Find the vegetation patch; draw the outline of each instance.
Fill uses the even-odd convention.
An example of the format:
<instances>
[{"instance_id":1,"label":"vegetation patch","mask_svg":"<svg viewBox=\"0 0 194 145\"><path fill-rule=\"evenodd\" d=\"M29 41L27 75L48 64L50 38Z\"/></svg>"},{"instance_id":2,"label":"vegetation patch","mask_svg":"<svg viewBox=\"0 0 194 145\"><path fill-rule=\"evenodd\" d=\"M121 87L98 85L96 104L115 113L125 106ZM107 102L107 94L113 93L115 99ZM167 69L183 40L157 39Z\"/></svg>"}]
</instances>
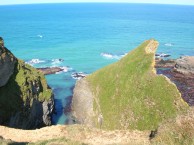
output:
<instances>
[{"instance_id":1,"label":"vegetation patch","mask_svg":"<svg viewBox=\"0 0 194 145\"><path fill-rule=\"evenodd\" d=\"M181 115L177 116L177 118L173 120L169 120L162 124L161 125L158 130L158 135L150 142L154 145L164 145L162 144L169 145L193 145L194 143L194 115L193 117L194 112L194 108L191 108L185 115Z\"/></svg>"}]
</instances>

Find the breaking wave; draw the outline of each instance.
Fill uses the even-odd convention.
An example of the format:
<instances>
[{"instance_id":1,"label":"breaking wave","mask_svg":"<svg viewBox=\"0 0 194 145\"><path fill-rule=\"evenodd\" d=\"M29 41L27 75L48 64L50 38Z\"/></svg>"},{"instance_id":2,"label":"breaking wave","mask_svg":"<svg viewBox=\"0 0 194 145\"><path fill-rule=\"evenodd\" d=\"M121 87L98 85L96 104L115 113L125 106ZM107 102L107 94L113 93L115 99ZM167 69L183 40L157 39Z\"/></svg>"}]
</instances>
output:
<instances>
[{"instance_id":1,"label":"breaking wave","mask_svg":"<svg viewBox=\"0 0 194 145\"><path fill-rule=\"evenodd\" d=\"M38 36L36 37L43 38L43 35L39 35L41 34L37 35Z\"/></svg>"},{"instance_id":2,"label":"breaking wave","mask_svg":"<svg viewBox=\"0 0 194 145\"><path fill-rule=\"evenodd\" d=\"M42 67L42 63L44 67L58 67L63 66L61 64L64 60L59 58L59 59L44 60L39 59L35 58L35 59L28 60L24 63L30 64L28 65L34 66L38 64L41 64Z\"/></svg>"},{"instance_id":3,"label":"breaking wave","mask_svg":"<svg viewBox=\"0 0 194 145\"><path fill-rule=\"evenodd\" d=\"M127 55L127 53L119 55L114 55L110 53L101 53L100 55L105 58L108 59L118 59L118 60Z\"/></svg>"},{"instance_id":4,"label":"breaking wave","mask_svg":"<svg viewBox=\"0 0 194 145\"><path fill-rule=\"evenodd\" d=\"M71 74L72 78L78 80L79 80L87 76L87 74L83 72L75 72Z\"/></svg>"},{"instance_id":5,"label":"breaking wave","mask_svg":"<svg viewBox=\"0 0 194 145\"><path fill-rule=\"evenodd\" d=\"M38 59L33 59L26 62L26 63L33 66L34 64L45 63L46 61Z\"/></svg>"},{"instance_id":6,"label":"breaking wave","mask_svg":"<svg viewBox=\"0 0 194 145\"><path fill-rule=\"evenodd\" d=\"M168 47L172 47L174 45L171 43L165 43L164 45Z\"/></svg>"},{"instance_id":7,"label":"breaking wave","mask_svg":"<svg viewBox=\"0 0 194 145\"><path fill-rule=\"evenodd\" d=\"M62 59L52 59L51 61L53 62L51 64L54 66L60 64L65 60Z\"/></svg>"}]
</instances>

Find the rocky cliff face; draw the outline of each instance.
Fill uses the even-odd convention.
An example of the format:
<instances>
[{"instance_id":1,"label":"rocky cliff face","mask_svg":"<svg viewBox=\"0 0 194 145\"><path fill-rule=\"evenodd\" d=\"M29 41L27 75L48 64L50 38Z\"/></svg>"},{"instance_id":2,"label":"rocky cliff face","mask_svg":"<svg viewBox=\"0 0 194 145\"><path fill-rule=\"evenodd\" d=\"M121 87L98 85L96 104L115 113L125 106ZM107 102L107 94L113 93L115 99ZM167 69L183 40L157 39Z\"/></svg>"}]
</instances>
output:
<instances>
[{"instance_id":1,"label":"rocky cliff face","mask_svg":"<svg viewBox=\"0 0 194 145\"><path fill-rule=\"evenodd\" d=\"M16 128L27 129L32 129L39 128L44 126L51 125L51 115L54 109L54 101L52 91L48 86L45 78L43 74L34 68L26 64L21 60L17 59L6 47L5 49L4 43L2 38L0 38L0 96L0 124L5 125Z\"/></svg>"},{"instance_id":2,"label":"rocky cliff face","mask_svg":"<svg viewBox=\"0 0 194 145\"><path fill-rule=\"evenodd\" d=\"M93 95L91 90L89 86L89 84L86 79L82 79L77 81L74 91L74 95L72 101L73 116L76 118L77 118L77 122L82 124L86 124L90 126L94 126L94 120L91 119L95 116L93 109Z\"/></svg>"},{"instance_id":3,"label":"rocky cliff face","mask_svg":"<svg viewBox=\"0 0 194 145\"><path fill-rule=\"evenodd\" d=\"M0 48L1 46L0 53L0 70L1 68L0 75L0 87L4 86L7 82L12 74L13 74L16 61L16 59L12 54L11 52L7 50L4 46L4 42L2 38L0 36Z\"/></svg>"}]
</instances>

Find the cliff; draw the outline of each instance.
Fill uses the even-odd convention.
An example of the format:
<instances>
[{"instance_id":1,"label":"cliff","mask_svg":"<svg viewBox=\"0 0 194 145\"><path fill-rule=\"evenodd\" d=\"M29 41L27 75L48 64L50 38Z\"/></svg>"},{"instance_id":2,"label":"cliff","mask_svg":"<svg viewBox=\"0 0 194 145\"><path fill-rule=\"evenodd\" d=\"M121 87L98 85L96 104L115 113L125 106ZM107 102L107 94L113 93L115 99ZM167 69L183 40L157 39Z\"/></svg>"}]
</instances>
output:
<instances>
[{"instance_id":1,"label":"cliff","mask_svg":"<svg viewBox=\"0 0 194 145\"><path fill-rule=\"evenodd\" d=\"M39 128L44 126L51 125L51 115L53 111L54 107L54 101L52 91L48 86L45 78L43 74L34 68L26 64L21 60L17 59L4 45L3 39L0 37L0 124L16 128L27 129L32 129Z\"/></svg>"},{"instance_id":2,"label":"cliff","mask_svg":"<svg viewBox=\"0 0 194 145\"><path fill-rule=\"evenodd\" d=\"M79 123L111 130L116 129L133 129L144 130L157 128L160 123L167 119L176 117L179 114L188 108L188 105L182 100L181 95L177 88L169 79L162 75L157 75L154 67L155 63L155 52L158 46L158 42L154 40L148 40L132 51L119 61L97 71L83 79L79 80L76 84L72 101L72 106L73 114Z\"/></svg>"}]
</instances>

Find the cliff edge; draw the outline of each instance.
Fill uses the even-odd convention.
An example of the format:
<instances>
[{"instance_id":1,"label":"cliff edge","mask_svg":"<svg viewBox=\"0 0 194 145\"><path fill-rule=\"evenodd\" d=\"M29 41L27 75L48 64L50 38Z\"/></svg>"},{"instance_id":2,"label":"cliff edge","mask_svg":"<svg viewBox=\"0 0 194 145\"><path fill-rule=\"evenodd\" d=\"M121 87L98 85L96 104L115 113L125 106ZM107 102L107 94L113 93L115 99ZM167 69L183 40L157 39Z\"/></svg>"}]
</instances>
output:
<instances>
[{"instance_id":1,"label":"cliff edge","mask_svg":"<svg viewBox=\"0 0 194 145\"><path fill-rule=\"evenodd\" d=\"M176 117L180 113L188 108L188 105L183 101L177 88L169 79L162 75L157 75L154 67L155 63L155 53L159 43L152 39L143 43L138 47L129 53L119 61L97 71L83 79L79 80L76 84L72 101L72 106L73 114L81 124L99 127L110 130L117 129L137 129L139 130L156 129L160 123L167 119Z\"/></svg>"},{"instance_id":2,"label":"cliff edge","mask_svg":"<svg viewBox=\"0 0 194 145\"><path fill-rule=\"evenodd\" d=\"M54 101L52 91L48 86L45 78L43 74L34 68L26 64L21 60L17 59L4 45L4 40L0 37L0 125L3 125L16 128L27 129L32 129L39 128L44 126L51 125L51 115L54 109Z\"/></svg>"}]
</instances>

